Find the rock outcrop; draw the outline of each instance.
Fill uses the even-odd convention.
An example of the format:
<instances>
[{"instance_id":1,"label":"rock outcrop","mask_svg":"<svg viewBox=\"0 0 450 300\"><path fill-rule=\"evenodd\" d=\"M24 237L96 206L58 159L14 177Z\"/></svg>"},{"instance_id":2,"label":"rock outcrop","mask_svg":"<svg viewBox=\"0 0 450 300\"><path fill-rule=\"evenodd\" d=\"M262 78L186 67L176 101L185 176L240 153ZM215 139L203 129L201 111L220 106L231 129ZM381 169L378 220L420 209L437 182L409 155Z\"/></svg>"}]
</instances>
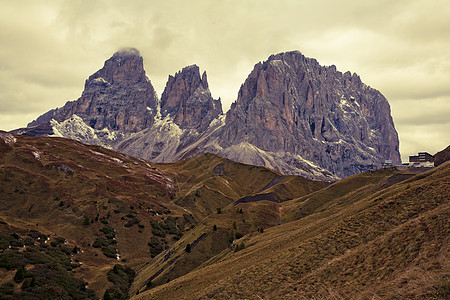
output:
<instances>
[{"instance_id":1,"label":"rock outcrop","mask_svg":"<svg viewBox=\"0 0 450 300\"><path fill-rule=\"evenodd\" d=\"M211 95L208 84L206 70L200 78L199 66L193 65L184 68L173 76L169 76L165 89L161 97L161 113L163 117L168 115L172 116L175 123L183 129L186 128L190 129L194 128L203 131L208 127L212 120L223 114L220 100L214 100Z\"/></svg>"},{"instance_id":2,"label":"rock outcrop","mask_svg":"<svg viewBox=\"0 0 450 300\"><path fill-rule=\"evenodd\" d=\"M400 163L397 134L395 130L388 101L380 92L364 84L356 74L338 72L335 66L326 67L296 51L273 55L265 62L256 65L239 91L238 98L226 115L223 115L220 100L214 100L209 90L206 73L201 76L198 66L189 66L169 78L160 102L143 68L142 59L137 50L129 49L114 54L99 71L88 78L82 95L77 101L69 102L63 107L50 111L31 123L24 133L45 133L51 128L54 134L108 147L136 156L158 162L169 162L210 152L244 163L265 166L285 174L292 174L324 180L334 180L370 169L389 159L396 163Z\"/></svg>"},{"instance_id":3,"label":"rock outcrop","mask_svg":"<svg viewBox=\"0 0 450 300\"><path fill-rule=\"evenodd\" d=\"M81 96L78 100L66 103L64 107L52 110L30 123L28 127L36 126L54 119L60 123L74 115L81 117L84 122L94 129L101 129L105 128L127 132L137 132L153 125L158 103L158 99L150 80L146 77L143 65L143 59L136 49L125 49L115 53L112 57L105 62L104 67L92 75L86 80L84 90Z\"/></svg>"},{"instance_id":4,"label":"rock outcrop","mask_svg":"<svg viewBox=\"0 0 450 300\"><path fill-rule=\"evenodd\" d=\"M390 112L389 103L380 92L365 85L356 74L338 72L335 66L323 67L314 59L306 58L299 52L289 52L271 56L265 63L257 63L239 92L238 98L227 114L225 127L219 143L221 147L225 148L245 142L255 146L262 150L274 153L286 153L295 154L341 177L347 176L370 168L373 164L377 165L386 159L391 159L395 163L401 163L398 148L398 138Z\"/></svg>"}]
</instances>

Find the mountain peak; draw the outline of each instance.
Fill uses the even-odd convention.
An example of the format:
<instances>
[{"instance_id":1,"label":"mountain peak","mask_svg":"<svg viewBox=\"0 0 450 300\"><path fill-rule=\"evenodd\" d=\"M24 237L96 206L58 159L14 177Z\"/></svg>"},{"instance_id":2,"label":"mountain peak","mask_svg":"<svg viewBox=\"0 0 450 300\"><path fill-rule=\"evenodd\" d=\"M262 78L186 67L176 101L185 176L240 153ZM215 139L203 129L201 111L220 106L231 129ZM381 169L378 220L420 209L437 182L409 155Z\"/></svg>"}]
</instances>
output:
<instances>
[{"instance_id":1,"label":"mountain peak","mask_svg":"<svg viewBox=\"0 0 450 300\"><path fill-rule=\"evenodd\" d=\"M207 80L207 74L205 70L202 75L201 81L202 83L202 85L204 89L208 89L209 87Z\"/></svg>"},{"instance_id":2,"label":"mountain peak","mask_svg":"<svg viewBox=\"0 0 450 300\"><path fill-rule=\"evenodd\" d=\"M398 138L390 113L389 103L381 93L364 85L357 74L338 72L335 67L321 66L316 59L303 56L300 52L294 51L272 55L264 62L256 65L239 91L238 98L227 113L225 130L221 137L220 146L226 148L246 141L264 151L280 153L298 154L303 158L329 170L340 177L344 177L360 172L389 159L400 164L400 156L398 150Z\"/></svg>"},{"instance_id":3,"label":"mountain peak","mask_svg":"<svg viewBox=\"0 0 450 300\"><path fill-rule=\"evenodd\" d=\"M351 175L369 169L387 160L399 163L398 138L391 115L388 101L380 92L365 85L356 73L338 71L336 66L322 66L316 59L306 57L297 50L271 55L266 61L257 63L240 89L236 100L224 118L220 100L214 100L209 89L207 74L194 64L185 67L169 77L164 91L159 102L150 81L145 76L142 58L137 49L127 48L119 51L106 61L103 68L88 78L81 98L76 101L68 102L63 108L50 111L29 125L34 126L52 119L62 122L76 113L86 125L96 130L111 130L121 135L117 140L107 142L124 152L158 161L171 161L206 152L211 152L249 164L266 166L286 174L299 174L313 178L330 180ZM32 129L37 133L48 131L46 126ZM143 130L147 130L139 136L129 136Z\"/></svg>"},{"instance_id":4,"label":"mountain peak","mask_svg":"<svg viewBox=\"0 0 450 300\"><path fill-rule=\"evenodd\" d=\"M129 48L123 48L117 51L113 56L121 57L132 56L136 56L141 57L140 52L135 48L131 48L131 47Z\"/></svg>"},{"instance_id":5,"label":"mountain peak","mask_svg":"<svg viewBox=\"0 0 450 300\"><path fill-rule=\"evenodd\" d=\"M147 79L143 65L143 59L137 49L131 48L125 48L114 53L112 57L105 61L104 67L89 77L86 83L86 86L90 84L97 79L97 81L101 80L111 84L113 83L128 82L133 83L146 82Z\"/></svg>"},{"instance_id":6,"label":"mountain peak","mask_svg":"<svg viewBox=\"0 0 450 300\"><path fill-rule=\"evenodd\" d=\"M189 70L193 70L195 73L195 71L199 73L199 66L195 65L197 64L193 64L191 65L185 66L182 70L177 73L183 73Z\"/></svg>"},{"instance_id":7,"label":"mountain peak","mask_svg":"<svg viewBox=\"0 0 450 300\"><path fill-rule=\"evenodd\" d=\"M154 118L152 111L156 109L158 100L151 82L147 79L143 65L143 59L137 49L131 48L125 48L116 52L105 62L103 67L88 78L81 96L78 100L67 102L65 106L48 112L29 124L29 127L47 123L54 119L59 122L69 119L74 115L80 116L84 123L96 130L106 129L118 130L126 132L135 132L143 129L153 124Z\"/></svg>"},{"instance_id":8,"label":"mountain peak","mask_svg":"<svg viewBox=\"0 0 450 300\"><path fill-rule=\"evenodd\" d=\"M200 68L196 65L191 65L184 68L173 76L170 75L165 89L161 97L161 107L163 116L170 114L174 117L175 123L182 127L199 127L203 128L208 125L216 117L222 113L221 105L219 100L214 100L211 95L208 86L206 71L200 77Z\"/></svg>"}]
</instances>

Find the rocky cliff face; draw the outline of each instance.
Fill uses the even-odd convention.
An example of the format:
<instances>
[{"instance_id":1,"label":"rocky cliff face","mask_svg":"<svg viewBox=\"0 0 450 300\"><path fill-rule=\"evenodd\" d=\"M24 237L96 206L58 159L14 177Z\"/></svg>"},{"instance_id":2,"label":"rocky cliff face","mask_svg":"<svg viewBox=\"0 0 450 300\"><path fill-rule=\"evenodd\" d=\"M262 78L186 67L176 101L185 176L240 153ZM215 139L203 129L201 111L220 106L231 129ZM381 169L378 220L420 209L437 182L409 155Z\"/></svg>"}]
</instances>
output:
<instances>
[{"instance_id":1,"label":"rocky cliff face","mask_svg":"<svg viewBox=\"0 0 450 300\"><path fill-rule=\"evenodd\" d=\"M325 67L298 52L283 53L271 56L265 63L257 63L239 91L238 98L226 115L222 115L221 100L214 100L209 90L206 73L201 76L197 66L189 66L169 78L160 103L142 66L142 58L135 49L117 52L105 64L103 68L91 76L86 82L83 94L77 101L67 103L64 107L50 111L31 123L28 132L41 133L52 127L54 134L113 148L120 151L157 162L169 162L210 152L241 162L268 167L286 174L294 174L317 179L333 180L366 170L389 159L399 164L398 139L391 116L388 102L380 92L365 85L356 74L338 72L335 66Z\"/></svg>"},{"instance_id":2,"label":"rocky cliff face","mask_svg":"<svg viewBox=\"0 0 450 300\"><path fill-rule=\"evenodd\" d=\"M104 67L86 79L84 91L78 100L66 103L64 107L50 111L29 124L28 128L54 119L60 123L74 115L81 117L84 122L94 129L100 130L105 128L127 132L136 132L149 127L153 124L156 110L158 103L158 99L150 80L146 77L143 65L143 60L139 53L136 49L126 49L118 52L105 62Z\"/></svg>"},{"instance_id":3,"label":"rocky cliff face","mask_svg":"<svg viewBox=\"0 0 450 300\"><path fill-rule=\"evenodd\" d=\"M219 143L224 148L244 142L251 144L262 150L277 153L287 153L299 155L304 158L340 177L348 176L366 169L373 164L378 164L386 159L391 159L396 163L401 163L398 148L398 139L391 116L388 102L380 92L362 83L358 75L348 72L344 74L336 70L335 66L328 67L320 66L316 60L304 57L300 52L289 52L271 56L266 62L257 64L239 91L238 98L227 114L225 127Z\"/></svg>"},{"instance_id":4,"label":"rocky cliff face","mask_svg":"<svg viewBox=\"0 0 450 300\"><path fill-rule=\"evenodd\" d=\"M206 70L200 78L199 66L193 65L184 68L173 76L169 76L169 78L161 98L161 112L163 117L169 115L173 117L175 123L182 128L194 128L203 131L207 128L211 121L223 113L220 100L213 100L208 86Z\"/></svg>"}]
</instances>

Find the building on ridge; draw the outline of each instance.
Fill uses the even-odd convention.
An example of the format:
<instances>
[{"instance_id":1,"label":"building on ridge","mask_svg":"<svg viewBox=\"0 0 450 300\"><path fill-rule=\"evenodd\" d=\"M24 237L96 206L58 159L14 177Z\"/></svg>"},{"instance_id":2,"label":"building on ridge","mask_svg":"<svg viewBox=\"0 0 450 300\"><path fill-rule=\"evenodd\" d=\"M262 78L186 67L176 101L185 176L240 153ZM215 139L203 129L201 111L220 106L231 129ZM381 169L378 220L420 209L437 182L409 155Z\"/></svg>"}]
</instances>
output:
<instances>
[{"instance_id":1,"label":"building on ridge","mask_svg":"<svg viewBox=\"0 0 450 300\"><path fill-rule=\"evenodd\" d=\"M410 166L419 167L434 167L434 156L426 152L419 152L417 156L409 156L409 164Z\"/></svg>"}]
</instances>

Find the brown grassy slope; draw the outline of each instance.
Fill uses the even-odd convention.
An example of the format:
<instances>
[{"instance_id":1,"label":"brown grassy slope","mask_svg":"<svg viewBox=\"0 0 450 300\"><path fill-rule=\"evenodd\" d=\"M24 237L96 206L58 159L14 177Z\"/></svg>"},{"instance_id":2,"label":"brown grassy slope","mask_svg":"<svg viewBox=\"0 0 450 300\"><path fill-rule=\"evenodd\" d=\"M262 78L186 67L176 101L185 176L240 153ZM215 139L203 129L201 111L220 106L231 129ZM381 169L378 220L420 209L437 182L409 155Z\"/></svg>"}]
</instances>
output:
<instances>
[{"instance_id":1,"label":"brown grassy slope","mask_svg":"<svg viewBox=\"0 0 450 300\"><path fill-rule=\"evenodd\" d=\"M10 225L28 230L35 229L47 235L63 237L72 245L76 245L84 251L75 257L83 263L83 267L76 270L79 276L85 279L100 296L110 283L106 279L106 271L116 263L117 259L104 256L100 248L93 248L92 245L96 238L103 235L101 231L106 222L115 229L118 253L122 259L134 264L151 259L147 243L152 233L150 220L157 219L168 214L182 216L186 211L170 202L170 196L175 192L175 187L170 178L165 174L144 161L99 147L84 145L75 141L57 138L43 138L27 137L0 132L0 218ZM123 226L132 219L139 220L140 228L137 223L129 227ZM89 225L83 225L85 216L89 218Z\"/></svg>"},{"instance_id":2,"label":"brown grassy slope","mask_svg":"<svg viewBox=\"0 0 450 300\"><path fill-rule=\"evenodd\" d=\"M210 259L217 259L217 255L230 247L233 249L235 243L240 243L238 239L235 240L236 234L248 235L257 234L259 228L269 228L277 225L279 221L278 208L277 203L265 201L261 202L244 203L236 206L230 205L222 210L222 214L213 214L204 219L200 224L183 237L171 247L143 267L137 270L137 276L131 288L131 294L144 291L147 287L147 283L151 280L153 286L160 285L186 274L203 265ZM190 254L185 251L187 243L192 245ZM218 230L213 230L215 225Z\"/></svg>"},{"instance_id":3,"label":"brown grassy slope","mask_svg":"<svg viewBox=\"0 0 450 300\"><path fill-rule=\"evenodd\" d=\"M178 244L182 247L206 233L206 237L193 250L191 256L203 249L210 249L208 255L198 255L198 259L181 259L169 278L174 278L193 269L228 246L228 240L221 237L220 233L228 232L234 220L238 220L238 228L243 234L256 230L257 226L274 226L278 211L273 204L240 204L240 207L255 207L237 216L232 203L240 198L283 183L303 182L282 192L291 197L298 197L321 188L323 183L282 176L264 168L240 164L209 154L172 164L155 164L96 146L89 146L69 139L29 137L0 132L0 218L12 226L26 230L36 229L47 235L65 238L71 246L79 246L82 251L74 257L84 264L76 270L78 276L84 278L100 297L110 284L106 279L106 272L118 261L103 255L101 249L92 247L95 240L105 235L101 232L106 223L115 229L118 253L127 264L136 268L151 260L148 243L154 234L149 221L156 220L161 222L169 216L178 217L177 225L181 230L190 228L192 224L186 221L186 217L193 212L199 220L212 213L213 219L204 221L208 226L191 231ZM175 242L173 233L164 237L157 237L164 247L171 247ZM222 228L216 233L212 233L213 223ZM220 206L225 212L218 216L215 211ZM89 220L89 225L82 225L86 216ZM126 227L131 221L137 221L134 225ZM243 218L248 218L248 223L244 224Z\"/></svg>"},{"instance_id":4,"label":"brown grassy slope","mask_svg":"<svg viewBox=\"0 0 450 300\"><path fill-rule=\"evenodd\" d=\"M282 222L287 222L295 220L317 212L324 211L332 207L346 205L383 191L392 185L417 175L417 168L412 168L405 171L398 171L394 169L384 169L373 172L360 173L343 179L327 187L313 193L285 202L280 205L281 218Z\"/></svg>"},{"instance_id":5,"label":"brown grassy slope","mask_svg":"<svg viewBox=\"0 0 450 300\"><path fill-rule=\"evenodd\" d=\"M212 154L207 154L197 158L158 166L178 179L179 193L175 202L191 210L199 218L206 216L202 221L202 226L196 228L167 250L138 270L136 278L131 289L132 294L146 289L147 284L151 279L153 286L160 285L186 274L203 264L232 245L234 234L256 234L260 228L267 228L278 225L280 221L278 202L306 195L325 187L328 183L314 181L295 176L281 176L267 169L233 162ZM240 203L235 206L236 201L249 195L253 196L268 193L272 194L274 202L258 202ZM194 243L191 253L186 253L185 248L188 243ZM222 214L216 213L220 206ZM212 230L215 224L217 231Z\"/></svg>"},{"instance_id":6,"label":"brown grassy slope","mask_svg":"<svg viewBox=\"0 0 450 300\"><path fill-rule=\"evenodd\" d=\"M444 149L445 150L440 151L434 155L434 162L436 167L444 163L445 162L450 160L450 144L449 146Z\"/></svg>"},{"instance_id":7,"label":"brown grassy slope","mask_svg":"<svg viewBox=\"0 0 450 300\"><path fill-rule=\"evenodd\" d=\"M320 212L315 212L301 219L268 229L262 234L245 238L246 248L239 252L222 255L224 259L139 295L135 299L235 299L316 298L320 299L427 298L449 299L449 229L450 162L440 167L393 185L384 190L342 206L334 206Z\"/></svg>"},{"instance_id":8,"label":"brown grassy slope","mask_svg":"<svg viewBox=\"0 0 450 300\"><path fill-rule=\"evenodd\" d=\"M238 199L249 194L257 192L269 183L275 178L281 176L265 168L247 165L234 162L212 154L206 154L198 157L168 164L163 164L157 165L167 173L172 175L177 184L178 188L175 203L193 212L194 216L199 220L213 213L216 213L217 208L223 208Z\"/></svg>"},{"instance_id":9,"label":"brown grassy slope","mask_svg":"<svg viewBox=\"0 0 450 300\"><path fill-rule=\"evenodd\" d=\"M213 154L208 153L198 157L168 164L158 164L158 168L171 175L177 185L177 189L175 197L175 203L193 212L198 221L211 214L216 213L217 208L223 208L239 199L249 195L256 195L262 193L273 193L278 201L283 201L307 195L328 185L328 183L306 179L298 176L283 176L266 168L238 163Z\"/></svg>"},{"instance_id":10,"label":"brown grassy slope","mask_svg":"<svg viewBox=\"0 0 450 300\"><path fill-rule=\"evenodd\" d=\"M290 175L292 176L287 176L281 180L276 182L274 185L256 194L265 194L270 193L274 194L279 202L282 202L308 195L314 192L322 189L330 185L328 182L314 181L298 176L294 176Z\"/></svg>"},{"instance_id":11,"label":"brown grassy slope","mask_svg":"<svg viewBox=\"0 0 450 300\"><path fill-rule=\"evenodd\" d=\"M153 286L160 285L186 274L204 264L229 247L233 248L233 235L257 234L258 230L262 228L266 229L278 225L280 221L278 204L276 202L258 201L259 202L240 203L236 205L231 203L221 209L223 213L219 214L215 211L204 219L201 226L197 227L179 241L171 248L166 250L159 256L139 270L131 289L132 294L146 289L148 283L151 279ZM258 178L260 182L265 182L264 186L259 183L261 193L271 192L278 201L295 196L304 195L328 185L327 183L317 182L294 176L276 176L271 180L267 181L266 177ZM257 174L268 172L264 169L228 162L224 162L231 164L230 168L241 169L233 174L238 174L249 184L254 184L250 182L252 173L246 169L258 170ZM190 253L185 253L185 248L188 243L194 245ZM203 162L203 168L210 162ZM214 159L218 159L217 155L212 157L215 165ZM247 174L248 178L244 179L243 174ZM217 232L213 230L214 226L218 228ZM213 180L206 180L209 184ZM235 188L239 191L240 186ZM203 191L198 193L202 195ZM233 180L232 176L229 181Z\"/></svg>"},{"instance_id":12,"label":"brown grassy slope","mask_svg":"<svg viewBox=\"0 0 450 300\"><path fill-rule=\"evenodd\" d=\"M202 262L201 266L224 258L220 256L212 257L228 247L241 243L239 240L233 245L223 237L223 230L215 233L212 229L214 225L226 230L229 236L237 232L244 234L257 234L260 228L266 229L278 225L281 221L285 222L289 218L293 219L299 215L303 217L314 212L314 210L325 210L327 206L352 201L361 198L361 193L355 193L354 190L360 188L367 194L371 194L375 191L383 189L399 180L404 180L414 175L393 170L382 170L374 173L360 174L349 179L343 180L327 188L319 190L311 195L311 191L320 186L325 187L329 184L311 181L300 177L288 176L284 178L278 177L259 192L252 196L272 194L272 198L278 202L282 201L286 202L278 203L265 201L259 202L241 203L237 205L230 205L224 209L222 214L212 214L203 221L205 227L201 230L193 231L191 234L198 238L205 234L199 244L210 244L212 240L222 246L213 248L203 247L194 247L191 254L187 255L184 251L185 245L195 240L190 241L183 239L179 242L178 252L171 249L164 252L160 258L153 261L140 270L131 290L133 294L146 288L147 281L152 280L153 286L163 284L193 270L199 266L198 262ZM308 195L291 201L284 201L293 195ZM175 257L176 261L166 258L167 253L173 253L171 257ZM241 208L243 213L237 213ZM304 210L307 206L310 210Z\"/></svg>"}]
</instances>

